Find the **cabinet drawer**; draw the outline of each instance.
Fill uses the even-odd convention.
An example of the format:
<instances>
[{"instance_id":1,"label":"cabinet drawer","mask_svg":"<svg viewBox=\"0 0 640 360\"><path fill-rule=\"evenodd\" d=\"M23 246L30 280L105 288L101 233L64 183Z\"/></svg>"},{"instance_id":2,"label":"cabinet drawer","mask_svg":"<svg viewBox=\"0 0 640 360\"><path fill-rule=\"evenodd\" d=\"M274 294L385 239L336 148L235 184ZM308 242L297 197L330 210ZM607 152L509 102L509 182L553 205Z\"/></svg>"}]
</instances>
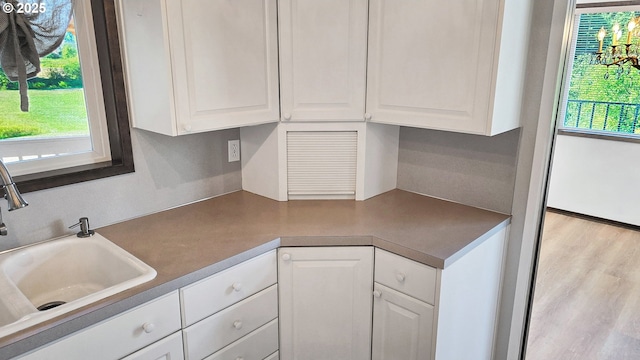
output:
<instances>
[{"instance_id":1,"label":"cabinet drawer","mask_svg":"<svg viewBox=\"0 0 640 360\"><path fill-rule=\"evenodd\" d=\"M279 351L276 351L276 352L265 358L264 360L279 360Z\"/></svg>"},{"instance_id":2,"label":"cabinet drawer","mask_svg":"<svg viewBox=\"0 0 640 360\"><path fill-rule=\"evenodd\" d=\"M182 360L184 359L183 352L181 332L177 332L134 353L122 359L123 360Z\"/></svg>"},{"instance_id":3,"label":"cabinet drawer","mask_svg":"<svg viewBox=\"0 0 640 360\"><path fill-rule=\"evenodd\" d=\"M263 360L278 350L278 320L276 319L258 329L244 337L224 348L213 355L204 360L235 360L239 359L248 360Z\"/></svg>"},{"instance_id":4,"label":"cabinet drawer","mask_svg":"<svg viewBox=\"0 0 640 360\"><path fill-rule=\"evenodd\" d=\"M433 305L435 304L436 274L436 269L431 267L405 258L380 249L376 249L375 254L375 271L374 275L375 281L396 290Z\"/></svg>"},{"instance_id":5,"label":"cabinet drawer","mask_svg":"<svg viewBox=\"0 0 640 360\"><path fill-rule=\"evenodd\" d=\"M181 297L183 327L186 327L233 304L250 296L276 283L277 279L276 254L273 250L213 275L207 278L181 289L180 293Z\"/></svg>"},{"instance_id":6,"label":"cabinet drawer","mask_svg":"<svg viewBox=\"0 0 640 360\"><path fill-rule=\"evenodd\" d=\"M260 292L185 329L183 333L186 359L201 359L215 352L249 333L277 317L278 313L277 285L274 285Z\"/></svg>"},{"instance_id":7,"label":"cabinet drawer","mask_svg":"<svg viewBox=\"0 0 640 360\"><path fill-rule=\"evenodd\" d=\"M179 300L178 293L175 292L140 306L121 315L111 318L82 331L73 334L51 345L45 346L33 352L22 358L32 360L61 359L70 360L77 359L82 360L87 359L98 360L103 359L107 360L118 359L146 346L180 329Z\"/></svg>"}]
</instances>

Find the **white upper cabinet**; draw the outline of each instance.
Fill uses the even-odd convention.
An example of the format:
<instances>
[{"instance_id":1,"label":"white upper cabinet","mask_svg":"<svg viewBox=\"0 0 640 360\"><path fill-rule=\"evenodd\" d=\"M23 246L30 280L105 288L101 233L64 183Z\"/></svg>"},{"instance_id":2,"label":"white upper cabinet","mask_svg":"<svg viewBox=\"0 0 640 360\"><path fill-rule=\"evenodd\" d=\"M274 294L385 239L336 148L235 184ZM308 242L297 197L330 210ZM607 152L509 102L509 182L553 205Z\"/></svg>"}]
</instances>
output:
<instances>
[{"instance_id":1,"label":"white upper cabinet","mask_svg":"<svg viewBox=\"0 0 640 360\"><path fill-rule=\"evenodd\" d=\"M277 41L277 11L276 0L252 0L240 1L218 0L201 1L193 0L119 0L120 20L128 88L129 103L133 126L171 136L279 121Z\"/></svg>"},{"instance_id":2,"label":"white upper cabinet","mask_svg":"<svg viewBox=\"0 0 640 360\"><path fill-rule=\"evenodd\" d=\"M280 59L281 113L283 121L364 121L366 77L367 37L367 22L368 0L280 0L278 7Z\"/></svg>"},{"instance_id":3,"label":"white upper cabinet","mask_svg":"<svg viewBox=\"0 0 640 360\"><path fill-rule=\"evenodd\" d=\"M427 0L371 0L370 7L367 97L367 111L375 122L486 135L493 135L518 127L528 38L530 0L469 0L449 1Z\"/></svg>"}]
</instances>

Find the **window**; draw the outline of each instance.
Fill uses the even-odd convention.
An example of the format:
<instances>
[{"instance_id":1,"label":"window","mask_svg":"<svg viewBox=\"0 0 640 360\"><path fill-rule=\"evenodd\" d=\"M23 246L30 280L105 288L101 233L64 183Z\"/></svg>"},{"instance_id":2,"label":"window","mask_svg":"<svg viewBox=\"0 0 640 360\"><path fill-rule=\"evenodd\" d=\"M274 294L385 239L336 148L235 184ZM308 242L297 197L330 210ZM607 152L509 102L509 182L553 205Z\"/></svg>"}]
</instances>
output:
<instances>
[{"instance_id":1,"label":"window","mask_svg":"<svg viewBox=\"0 0 640 360\"><path fill-rule=\"evenodd\" d=\"M0 73L0 155L14 176L75 166L110 161L110 156L100 77L93 72L98 63L93 26L89 3L75 2L75 15L68 28L62 44L53 52L41 59L41 71L37 77L29 80L30 112L20 111L20 100L17 82L9 82L4 73Z\"/></svg>"},{"instance_id":2,"label":"window","mask_svg":"<svg viewBox=\"0 0 640 360\"><path fill-rule=\"evenodd\" d=\"M74 1L74 16L64 40L58 49L41 60L42 72L29 82L30 111L24 114L20 110L16 84L0 80L0 156L9 168L21 191L25 192L89 180L133 171L133 163L126 103L120 58L116 20L113 0Z\"/></svg>"},{"instance_id":3,"label":"window","mask_svg":"<svg viewBox=\"0 0 640 360\"><path fill-rule=\"evenodd\" d=\"M596 133L601 135L635 137L640 136L640 69L628 67L593 65L594 55L598 50L599 44L597 37L598 31L602 28L606 29L607 35L602 43L605 54L612 41L611 30L615 23L619 24L623 35L620 40L621 45L627 42L627 25L630 20L640 15L640 6L626 6L622 7L593 8L585 7L577 8L569 64L570 74L565 81L570 83L564 87L564 102L561 110L562 122L559 130L584 133ZM632 44L640 45L640 38L636 30L631 38Z\"/></svg>"}]
</instances>

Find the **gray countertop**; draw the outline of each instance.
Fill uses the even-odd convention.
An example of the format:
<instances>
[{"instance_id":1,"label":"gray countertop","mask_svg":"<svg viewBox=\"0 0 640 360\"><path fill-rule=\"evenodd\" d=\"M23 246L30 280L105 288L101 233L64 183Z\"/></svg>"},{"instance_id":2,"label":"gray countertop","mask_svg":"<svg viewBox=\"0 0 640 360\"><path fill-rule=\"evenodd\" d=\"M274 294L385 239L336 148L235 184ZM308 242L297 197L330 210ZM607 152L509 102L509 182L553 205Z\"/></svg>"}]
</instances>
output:
<instances>
[{"instance_id":1,"label":"gray countertop","mask_svg":"<svg viewBox=\"0 0 640 360\"><path fill-rule=\"evenodd\" d=\"M151 281L46 322L0 339L0 359L8 358L42 345L210 275L279 246L318 246L373 245L434 267L445 268L510 222L510 216L399 190L393 190L365 201L325 200L277 202L245 191L241 191L98 229L96 231L157 270L158 276Z\"/></svg>"}]
</instances>

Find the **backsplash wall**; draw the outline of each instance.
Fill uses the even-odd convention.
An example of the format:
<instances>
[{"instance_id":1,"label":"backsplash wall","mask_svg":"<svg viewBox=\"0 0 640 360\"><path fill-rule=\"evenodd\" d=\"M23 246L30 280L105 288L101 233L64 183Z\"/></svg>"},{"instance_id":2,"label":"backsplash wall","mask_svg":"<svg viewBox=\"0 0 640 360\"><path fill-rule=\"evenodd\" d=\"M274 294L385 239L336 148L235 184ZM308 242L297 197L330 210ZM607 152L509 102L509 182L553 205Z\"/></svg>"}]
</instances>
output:
<instances>
[{"instance_id":1,"label":"backsplash wall","mask_svg":"<svg viewBox=\"0 0 640 360\"><path fill-rule=\"evenodd\" d=\"M156 212L191 202L239 190L242 186L240 162L227 163L227 140L239 139L239 130L235 129L176 137L169 137L132 128L132 138L135 172L123 175L24 194L30 206L11 212L7 211L6 201L0 201L4 221L10 234L0 238L0 251L75 232L67 227L78 221L78 217L89 216L91 228L95 228Z\"/></svg>"},{"instance_id":2,"label":"backsplash wall","mask_svg":"<svg viewBox=\"0 0 640 360\"><path fill-rule=\"evenodd\" d=\"M510 214L513 197L520 130L518 129L491 137L413 128L401 127L400 134L398 173L398 188L409 191L445 199L472 206Z\"/></svg>"}]
</instances>

